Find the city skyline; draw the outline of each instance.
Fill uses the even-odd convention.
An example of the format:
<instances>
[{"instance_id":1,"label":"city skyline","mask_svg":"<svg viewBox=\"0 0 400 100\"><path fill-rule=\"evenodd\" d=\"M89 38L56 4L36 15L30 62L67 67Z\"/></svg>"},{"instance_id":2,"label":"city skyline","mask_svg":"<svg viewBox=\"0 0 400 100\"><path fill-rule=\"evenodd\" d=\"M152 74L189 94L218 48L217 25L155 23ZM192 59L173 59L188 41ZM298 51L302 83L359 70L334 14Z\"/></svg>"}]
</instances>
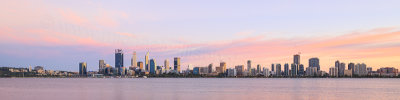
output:
<instances>
[{"instance_id":1,"label":"city skyline","mask_svg":"<svg viewBox=\"0 0 400 100\"><path fill-rule=\"evenodd\" d=\"M330 67L335 67L334 62L338 60L345 63L363 63L374 69L385 67L392 67L399 68L400 51L400 25L397 21L400 14L394 13L400 9L397 5L400 1L386 1L385 5L379 5L383 2L369 1L363 1L361 5L354 6L349 4L356 1L337 1L308 3L299 1L287 2L280 2L257 1L244 3L232 1L228 2L220 1L215 1L216 4L225 4L217 6L212 5L205 9L199 9L207 7L209 1L193 1L181 2L171 1L171 6L164 5L165 1L161 2L126 1L113 2L105 1L91 1L71 3L64 1L53 2L37 1L19 1L15 0L0 4L0 13L5 13L0 19L3 23L0 24L0 44L1 48L0 53L0 66L26 67L31 66L43 66L47 69L77 71L77 62L87 62L87 70L92 71L98 70L98 60L103 60L114 67L115 60L113 49L118 48L125 50L124 63L125 67L131 65L132 52L136 51L137 61L141 61L145 64L144 60L146 52L150 52L149 59L153 59L161 66L166 58L170 63L170 68L175 57L181 57L181 69L185 69L189 65L204 67L210 64L219 65L221 61L226 62L227 68L233 68L238 65L243 65L247 68L246 60L251 60L252 68L258 65L269 68L271 64L281 64L281 69L285 63L289 63L290 70L294 54L301 53L300 64L307 67L309 58L318 57L321 70L328 71ZM279 7L273 5L288 5Z\"/></svg>"}]
</instances>

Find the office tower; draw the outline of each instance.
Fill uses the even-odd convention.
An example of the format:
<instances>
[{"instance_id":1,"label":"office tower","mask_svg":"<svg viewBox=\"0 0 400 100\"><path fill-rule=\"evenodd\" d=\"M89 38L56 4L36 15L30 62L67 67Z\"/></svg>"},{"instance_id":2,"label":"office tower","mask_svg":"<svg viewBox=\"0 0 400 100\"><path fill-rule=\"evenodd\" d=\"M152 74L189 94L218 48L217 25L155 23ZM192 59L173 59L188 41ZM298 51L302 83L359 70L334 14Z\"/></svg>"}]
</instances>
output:
<instances>
[{"instance_id":1,"label":"office tower","mask_svg":"<svg viewBox=\"0 0 400 100\"><path fill-rule=\"evenodd\" d=\"M87 66L86 62L80 62L79 65L79 75L87 75Z\"/></svg>"},{"instance_id":2,"label":"office tower","mask_svg":"<svg viewBox=\"0 0 400 100\"><path fill-rule=\"evenodd\" d=\"M181 67L180 62L180 57L175 57L174 60L174 70L178 73L180 73L180 65Z\"/></svg>"},{"instance_id":3,"label":"office tower","mask_svg":"<svg viewBox=\"0 0 400 100\"><path fill-rule=\"evenodd\" d=\"M155 59L150 59L150 65L149 63L150 67L149 69L150 69L149 73L152 74L156 74L156 63Z\"/></svg>"},{"instance_id":4,"label":"office tower","mask_svg":"<svg viewBox=\"0 0 400 100\"><path fill-rule=\"evenodd\" d=\"M291 76L297 76L297 66L296 68L297 65L293 63L292 65L291 63Z\"/></svg>"},{"instance_id":5,"label":"office tower","mask_svg":"<svg viewBox=\"0 0 400 100\"><path fill-rule=\"evenodd\" d=\"M351 62L348 64L348 70L351 70L354 75L354 68L355 64Z\"/></svg>"},{"instance_id":6,"label":"office tower","mask_svg":"<svg viewBox=\"0 0 400 100\"><path fill-rule=\"evenodd\" d=\"M120 74L121 76L122 69L120 69L124 66L123 53L122 49L116 49L115 52L115 68L119 71L117 72L119 76Z\"/></svg>"},{"instance_id":7,"label":"office tower","mask_svg":"<svg viewBox=\"0 0 400 100\"><path fill-rule=\"evenodd\" d=\"M104 70L106 67L105 61L103 60L99 60L99 73L104 74Z\"/></svg>"},{"instance_id":8,"label":"office tower","mask_svg":"<svg viewBox=\"0 0 400 100\"><path fill-rule=\"evenodd\" d=\"M354 75L360 76L364 76L368 74L366 66L367 65L363 63L361 64L359 63L355 65L354 70Z\"/></svg>"},{"instance_id":9,"label":"office tower","mask_svg":"<svg viewBox=\"0 0 400 100\"><path fill-rule=\"evenodd\" d=\"M304 65L302 64L300 64L298 68L300 68L298 70L298 74L299 76L303 76L304 74ZM313 67L317 69L317 73L318 71L318 67Z\"/></svg>"},{"instance_id":10,"label":"office tower","mask_svg":"<svg viewBox=\"0 0 400 100\"><path fill-rule=\"evenodd\" d=\"M149 52L147 52L145 56L145 62L144 66L145 64L145 69L144 69L147 73L149 70L149 66L150 68L149 63Z\"/></svg>"},{"instance_id":11,"label":"office tower","mask_svg":"<svg viewBox=\"0 0 400 100\"><path fill-rule=\"evenodd\" d=\"M257 64L257 74L260 74L261 70L261 65L259 64Z\"/></svg>"},{"instance_id":12,"label":"office tower","mask_svg":"<svg viewBox=\"0 0 400 100\"><path fill-rule=\"evenodd\" d=\"M247 63L247 71L250 72L251 70L251 60L248 60Z\"/></svg>"},{"instance_id":13,"label":"office tower","mask_svg":"<svg viewBox=\"0 0 400 100\"><path fill-rule=\"evenodd\" d=\"M344 63L340 63L338 70L339 71L338 74L340 76L344 76L345 65L347 64Z\"/></svg>"},{"instance_id":14,"label":"office tower","mask_svg":"<svg viewBox=\"0 0 400 100\"><path fill-rule=\"evenodd\" d=\"M336 72L335 75L338 76L339 76L338 69L339 70L340 63L337 59L337 61L335 61L335 69L338 71L334 71Z\"/></svg>"},{"instance_id":15,"label":"office tower","mask_svg":"<svg viewBox=\"0 0 400 100\"><path fill-rule=\"evenodd\" d=\"M317 67L318 72L320 69L319 59L317 58L310 58L309 61L309 66L307 67Z\"/></svg>"},{"instance_id":16,"label":"office tower","mask_svg":"<svg viewBox=\"0 0 400 100\"><path fill-rule=\"evenodd\" d=\"M227 69L227 73L226 71L228 77L236 77L237 75L237 70L232 68Z\"/></svg>"},{"instance_id":17,"label":"office tower","mask_svg":"<svg viewBox=\"0 0 400 100\"><path fill-rule=\"evenodd\" d=\"M265 77L269 77L270 76L269 69L267 68L263 68L263 74Z\"/></svg>"},{"instance_id":18,"label":"office tower","mask_svg":"<svg viewBox=\"0 0 400 100\"><path fill-rule=\"evenodd\" d=\"M208 73L212 73L212 69L213 65L212 63L208 65Z\"/></svg>"},{"instance_id":19,"label":"office tower","mask_svg":"<svg viewBox=\"0 0 400 100\"><path fill-rule=\"evenodd\" d=\"M271 71L275 71L274 68L274 64L271 64Z\"/></svg>"},{"instance_id":20,"label":"office tower","mask_svg":"<svg viewBox=\"0 0 400 100\"><path fill-rule=\"evenodd\" d=\"M285 63L284 66L284 76L289 76L289 67L288 63Z\"/></svg>"},{"instance_id":21,"label":"office tower","mask_svg":"<svg viewBox=\"0 0 400 100\"><path fill-rule=\"evenodd\" d=\"M220 62L220 64L221 72L224 73L226 72L226 66L227 66L225 62Z\"/></svg>"},{"instance_id":22,"label":"office tower","mask_svg":"<svg viewBox=\"0 0 400 100\"><path fill-rule=\"evenodd\" d=\"M194 67L193 70L193 74L195 75L199 75L200 71L200 67Z\"/></svg>"},{"instance_id":23,"label":"office tower","mask_svg":"<svg viewBox=\"0 0 400 100\"><path fill-rule=\"evenodd\" d=\"M244 66L242 65L237 65L236 67L235 65L236 72L237 70L237 75L239 76L243 76Z\"/></svg>"},{"instance_id":24,"label":"office tower","mask_svg":"<svg viewBox=\"0 0 400 100\"><path fill-rule=\"evenodd\" d=\"M137 65L142 72L144 72L144 67L143 69L144 65L142 61L138 61L140 62L137 62Z\"/></svg>"},{"instance_id":25,"label":"office tower","mask_svg":"<svg viewBox=\"0 0 400 100\"><path fill-rule=\"evenodd\" d=\"M169 64L169 60L167 59L166 58L164 62L165 70L169 70L170 68Z\"/></svg>"},{"instance_id":26,"label":"office tower","mask_svg":"<svg viewBox=\"0 0 400 100\"><path fill-rule=\"evenodd\" d=\"M136 51L134 51L131 59L131 67L137 67L137 60Z\"/></svg>"},{"instance_id":27,"label":"office tower","mask_svg":"<svg viewBox=\"0 0 400 100\"><path fill-rule=\"evenodd\" d=\"M336 72L337 74L336 69L335 67L331 67L330 69L329 67L329 75L332 77L336 77Z\"/></svg>"},{"instance_id":28,"label":"office tower","mask_svg":"<svg viewBox=\"0 0 400 100\"><path fill-rule=\"evenodd\" d=\"M276 76L281 76L281 64L276 64Z\"/></svg>"},{"instance_id":29,"label":"office tower","mask_svg":"<svg viewBox=\"0 0 400 100\"><path fill-rule=\"evenodd\" d=\"M294 58L293 61L294 59L294 64L297 65L301 64L300 63L300 56L301 55L297 54L293 56L295 57Z\"/></svg>"}]
</instances>

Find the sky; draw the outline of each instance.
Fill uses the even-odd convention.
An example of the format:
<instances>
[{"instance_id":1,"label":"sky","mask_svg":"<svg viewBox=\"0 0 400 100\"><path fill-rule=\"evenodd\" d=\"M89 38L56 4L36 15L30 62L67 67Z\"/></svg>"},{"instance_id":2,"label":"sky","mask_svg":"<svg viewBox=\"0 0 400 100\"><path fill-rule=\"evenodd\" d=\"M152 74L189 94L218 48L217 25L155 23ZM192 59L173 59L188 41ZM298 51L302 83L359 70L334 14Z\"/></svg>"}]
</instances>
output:
<instances>
[{"instance_id":1,"label":"sky","mask_svg":"<svg viewBox=\"0 0 400 100\"><path fill-rule=\"evenodd\" d=\"M215 66L219 66L219 62L223 61L227 63L227 68L232 68L236 65L246 65L247 60L251 60L253 68L258 64L269 69L272 63L293 63L293 54L301 54L301 63L308 68L308 59L317 56L320 60L321 70L328 71L329 67L333 67L336 60L346 63L364 63L375 70L382 67L393 67L400 68L400 8L398 0L335 0L331 1L311 0L280 0L276 1L264 0L254 0L250 1L234 0L122 0L115 1L105 0L9 0L0 3L0 66L20 67L37 66L44 66L45 69L54 70L78 71L79 62L87 62L89 71L96 71L98 67L98 60L103 59L110 65L114 67L114 49L124 49L124 66L129 66L133 51L137 52L138 61L144 61L145 52L150 51L150 58L156 59L157 65L162 65L165 59L169 60L172 67L173 57L181 57L181 69L186 69L189 65L203 67L211 63Z\"/></svg>"}]
</instances>

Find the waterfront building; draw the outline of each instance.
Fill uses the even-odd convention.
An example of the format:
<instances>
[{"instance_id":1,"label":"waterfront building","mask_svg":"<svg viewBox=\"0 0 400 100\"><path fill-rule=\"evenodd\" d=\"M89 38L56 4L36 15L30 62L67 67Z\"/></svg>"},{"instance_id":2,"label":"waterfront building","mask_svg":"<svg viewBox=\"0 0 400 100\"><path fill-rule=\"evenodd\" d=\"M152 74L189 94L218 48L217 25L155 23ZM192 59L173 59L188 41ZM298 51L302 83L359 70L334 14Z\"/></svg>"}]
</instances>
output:
<instances>
[{"instance_id":1,"label":"waterfront building","mask_svg":"<svg viewBox=\"0 0 400 100\"><path fill-rule=\"evenodd\" d=\"M397 69L393 67L385 67L383 68L377 69L377 74L378 72L380 76L391 77L398 76L399 74L398 69Z\"/></svg>"},{"instance_id":2,"label":"waterfront building","mask_svg":"<svg viewBox=\"0 0 400 100\"><path fill-rule=\"evenodd\" d=\"M337 76L336 67L332 67L330 68L329 69L329 75L332 77L336 77Z\"/></svg>"},{"instance_id":3,"label":"waterfront building","mask_svg":"<svg viewBox=\"0 0 400 100\"><path fill-rule=\"evenodd\" d=\"M362 64L359 63L355 65L354 70L354 75L361 76L365 76L369 73L367 73L366 64L362 63Z\"/></svg>"},{"instance_id":4,"label":"waterfront building","mask_svg":"<svg viewBox=\"0 0 400 100\"><path fill-rule=\"evenodd\" d=\"M227 76L230 77L236 77L237 76L237 72L236 69L232 68L228 68L230 69L227 69Z\"/></svg>"},{"instance_id":5,"label":"waterfront building","mask_svg":"<svg viewBox=\"0 0 400 100\"><path fill-rule=\"evenodd\" d=\"M142 73L143 72L145 71L143 67L144 67L144 65L142 61L139 61L137 64L137 65Z\"/></svg>"},{"instance_id":6,"label":"waterfront building","mask_svg":"<svg viewBox=\"0 0 400 100\"><path fill-rule=\"evenodd\" d=\"M339 70L340 64L341 63L337 60L336 62L335 60L335 69L338 69ZM339 76L339 72L340 71L335 71L336 73L334 74L338 77Z\"/></svg>"},{"instance_id":7,"label":"waterfront building","mask_svg":"<svg viewBox=\"0 0 400 100\"><path fill-rule=\"evenodd\" d=\"M208 65L208 73L212 73L213 71L212 67L213 69L213 64L212 63Z\"/></svg>"},{"instance_id":8,"label":"waterfront building","mask_svg":"<svg viewBox=\"0 0 400 100\"><path fill-rule=\"evenodd\" d=\"M348 64L348 70L351 70L354 75L354 70L355 64L351 62Z\"/></svg>"},{"instance_id":9,"label":"waterfront building","mask_svg":"<svg viewBox=\"0 0 400 100\"><path fill-rule=\"evenodd\" d=\"M344 70L344 76L351 77L352 77L352 73L353 75L352 70Z\"/></svg>"},{"instance_id":10,"label":"waterfront building","mask_svg":"<svg viewBox=\"0 0 400 100\"><path fill-rule=\"evenodd\" d=\"M275 67L274 64L271 64L271 71L275 71L274 68Z\"/></svg>"},{"instance_id":11,"label":"waterfront building","mask_svg":"<svg viewBox=\"0 0 400 100\"><path fill-rule=\"evenodd\" d=\"M251 70L251 60L248 60L247 63L247 71L250 72Z\"/></svg>"},{"instance_id":12,"label":"waterfront building","mask_svg":"<svg viewBox=\"0 0 400 100\"><path fill-rule=\"evenodd\" d=\"M306 76L318 76L319 70L318 72L318 67L307 67L306 70Z\"/></svg>"},{"instance_id":13,"label":"waterfront building","mask_svg":"<svg viewBox=\"0 0 400 100\"><path fill-rule=\"evenodd\" d=\"M150 69L149 73L152 74L156 74L156 63L155 59L150 59L150 65L149 63L150 67L149 69Z\"/></svg>"},{"instance_id":14,"label":"waterfront building","mask_svg":"<svg viewBox=\"0 0 400 100\"><path fill-rule=\"evenodd\" d=\"M299 76L303 76L304 74L304 66L305 65L301 64L299 66L298 74ZM317 67L316 67L317 69L319 68Z\"/></svg>"},{"instance_id":15,"label":"waterfront building","mask_svg":"<svg viewBox=\"0 0 400 100\"><path fill-rule=\"evenodd\" d=\"M104 70L106 66L106 64L104 60L99 60L99 73L104 74Z\"/></svg>"},{"instance_id":16,"label":"waterfront building","mask_svg":"<svg viewBox=\"0 0 400 100\"><path fill-rule=\"evenodd\" d=\"M257 64L257 73L256 71L257 74L261 74L261 65L259 64Z\"/></svg>"},{"instance_id":17,"label":"waterfront building","mask_svg":"<svg viewBox=\"0 0 400 100\"><path fill-rule=\"evenodd\" d=\"M124 56L122 49L116 49L115 52L115 68L119 71L117 72L119 76L120 74L121 76L121 72L122 70L121 69L124 65L123 54Z\"/></svg>"},{"instance_id":18,"label":"waterfront building","mask_svg":"<svg viewBox=\"0 0 400 100\"><path fill-rule=\"evenodd\" d=\"M295 64L291 64L291 76L297 76L297 65Z\"/></svg>"},{"instance_id":19,"label":"waterfront building","mask_svg":"<svg viewBox=\"0 0 400 100\"><path fill-rule=\"evenodd\" d=\"M338 70L338 72L339 70L338 75L342 77L343 75L344 77L344 71L346 67L346 64L344 63L340 63Z\"/></svg>"},{"instance_id":20,"label":"waterfront building","mask_svg":"<svg viewBox=\"0 0 400 100\"><path fill-rule=\"evenodd\" d=\"M226 72L226 68L227 66L225 62L220 62L221 73L225 73Z\"/></svg>"},{"instance_id":21,"label":"waterfront building","mask_svg":"<svg viewBox=\"0 0 400 100\"><path fill-rule=\"evenodd\" d=\"M208 74L208 67L200 67L199 72L199 74L205 75Z\"/></svg>"},{"instance_id":22,"label":"waterfront building","mask_svg":"<svg viewBox=\"0 0 400 100\"><path fill-rule=\"evenodd\" d=\"M289 65L290 64L286 63L284 65L284 76L289 76Z\"/></svg>"},{"instance_id":23,"label":"waterfront building","mask_svg":"<svg viewBox=\"0 0 400 100\"><path fill-rule=\"evenodd\" d=\"M237 76L243 76L244 66L245 65L239 65L235 66L235 68L237 72Z\"/></svg>"},{"instance_id":24,"label":"waterfront building","mask_svg":"<svg viewBox=\"0 0 400 100\"><path fill-rule=\"evenodd\" d=\"M310 58L309 61L309 66L307 67L317 67L318 72L320 69L319 58L315 58L317 57L313 58Z\"/></svg>"},{"instance_id":25,"label":"waterfront building","mask_svg":"<svg viewBox=\"0 0 400 100\"><path fill-rule=\"evenodd\" d=\"M251 68L251 72L250 70L251 75L249 76L256 76L257 74L256 73L256 69L255 68Z\"/></svg>"},{"instance_id":26,"label":"waterfront building","mask_svg":"<svg viewBox=\"0 0 400 100\"><path fill-rule=\"evenodd\" d=\"M372 71L372 67L367 67L367 73L373 72Z\"/></svg>"},{"instance_id":27,"label":"waterfront building","mask_svg":"<svg viewBox=\"0 0 400 100\"><path fill-rule=\"evenodd\" d=\"M267 68L263 68L263 74L265 77L269 77L270 76L269 69Z\"/></svg>"},{"instance_id":28,"label":"waterfront building","mask_svg":"<svg viewBox=\"0 0 400 100\"><path fill-rule=\"evenodd\" d=\"M137 67L137 60L136 51L134 51L131 59L131 67Z\"/></svg>"},{"instance_id":29,"label":"waterfront building","mask_svg":"<svg viewBox=\"0 0 400 100\"><path fill-rule=\"evenodd\" d=\"M149 51L148 51L145 56L145 65L144 63L145 67L144 69L147 73L150 69L148 68L150 68L149 59Z\"/></svg>"},{"instance_id":30,"label":"waterfront building","mask_svg":"<svg viewBox=\"0 0 400 100\"><path fill-rule=\"evenodd\" d=\"M300 55L299 54L295 54L294 57L294 59L293 60L295 65L298 66L300 63Z\"/></svg>"},{"instance_id":31,"label":"waterfront building","mask_svg":"<svg viewBox=\"0 0 400 100\"><path fill-rule=\"evenodd\" d=\"M165 72L163 73L168 73L170 69L169 62L168 58L167 60L166 58L164 61Z\"/></svg>"},{"instance_id":32,"label":"waterfront building","mask_svg":"<svg viewBox=\"0 0 400 100\"><path fill-rule=\"evenodd\" d=\"M276 64L276 76L281 76L281 64Z\"/></svg>"},{"instance_id":33,"label":"waterfront building","mask_svg":"<svg viewBox=\"0 0 400 100\"><path fill-rule=\"evenodd\" d=\"M194 67L193 70L193 74L196 75L200 75L200 68L198 67Z\"/></svg>"},{"instance_id":34,"label":"waterfront building","mask_svg":"<svg viewBox=\"0 0 400 100\"><path fill-rule=\"evenodd\" d=\"M87 66L86 62L80 62L79 65L79 75L87 75Z\"/></svg>"},{"instance_id":35,"label":"waterfront building","mask_svg":"<svg viewBox=\"0 0 400 100\"><path fill-rule=\"evenodd\" d=\"M180 57L175 57L174 60L174 70L178 73L180 73L180 68L181 64L180 61Z\"/></svg>"}]
</instances>

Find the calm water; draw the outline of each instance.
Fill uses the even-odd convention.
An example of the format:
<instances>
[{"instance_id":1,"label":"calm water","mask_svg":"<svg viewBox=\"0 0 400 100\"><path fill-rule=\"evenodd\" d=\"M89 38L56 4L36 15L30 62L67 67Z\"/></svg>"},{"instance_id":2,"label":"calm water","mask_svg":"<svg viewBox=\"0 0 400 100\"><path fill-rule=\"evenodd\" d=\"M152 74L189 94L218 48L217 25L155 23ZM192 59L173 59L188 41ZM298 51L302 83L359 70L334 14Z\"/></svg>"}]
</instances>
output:
<instances>
[{"instance_id":1,"label":"calm water","mask_svg":"<svg viewBox=\"0 0 400 100\"><path fill-rule=\"evenodd\" d=\"M285 100L291 100L295 99L304 100L330 100L334 99L349 100L400 100L400 79L286 79L246 78L195 78L191 79L185 78L174 78L158 79L154 78L142 79L100 79L56 78L2 78L0 81L0 100L220 100L224 99L235 100L264 100L268 99Z\"/></svg>"}]
</instances>

